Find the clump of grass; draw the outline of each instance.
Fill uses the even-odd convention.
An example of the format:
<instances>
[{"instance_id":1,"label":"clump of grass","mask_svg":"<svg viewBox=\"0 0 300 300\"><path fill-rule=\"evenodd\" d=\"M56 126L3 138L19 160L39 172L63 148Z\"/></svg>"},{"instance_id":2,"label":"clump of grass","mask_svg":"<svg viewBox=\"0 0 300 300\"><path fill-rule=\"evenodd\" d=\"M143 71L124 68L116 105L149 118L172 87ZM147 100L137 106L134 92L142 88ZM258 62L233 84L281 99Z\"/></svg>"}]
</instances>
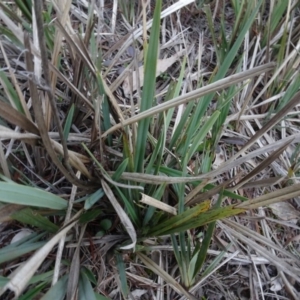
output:
<instances>
[{"instance_id":1,"label":"clump of grass","mask_svg":"<svg viewBox=\"0 0 300 300\"><path fill-rule=\"evenodd\" d=\"M276 230L300 230L296 225L281 221L272 204L293 199L288 205L296 205L299 194L298 171L298 120L299 88L297 28L295 24L298 7L289 2L278 1L269 6L261 0L256 3L241 1L213 1L210 6L204 1L194 4L190 1L163 4L160 0L153 6L144 3L137 5L132 1L114 1L112 7L66 3L47 4L17 1L13 4L0 4L2 65L0 73L1 93L0 161L2 170L0 186L1 195L0 221L4 222L1 255L1 294L8 298L38 299L101 299L132 298L138 293L161 299L190 299L211 298L215 293L227 298L233 293L236 297L265 298L280 295L297 299L298 292L293 282L299 282L299 249L287 250ZM192 37L198 30L196 41L185 35L185 27L198 16L205 27L193 28ZM240 277L249 274L249 281L238 286L228 279L228 270ZM13 243L9 243L16 228L28 232ZM233 265L241 262L245 264L238 271Z\"/></svg>"}]
</instances>

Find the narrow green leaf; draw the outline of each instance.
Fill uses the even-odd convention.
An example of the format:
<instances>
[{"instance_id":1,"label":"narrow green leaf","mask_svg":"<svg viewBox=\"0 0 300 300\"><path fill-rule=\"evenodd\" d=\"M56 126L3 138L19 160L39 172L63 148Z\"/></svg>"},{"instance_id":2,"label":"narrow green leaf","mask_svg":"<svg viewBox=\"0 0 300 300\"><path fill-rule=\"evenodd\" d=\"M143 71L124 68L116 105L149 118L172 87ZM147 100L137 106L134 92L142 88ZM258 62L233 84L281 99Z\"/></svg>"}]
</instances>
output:
<instances>
[{"instance_id":1,"label":"narrow green leaf","mask_svg":"<svg viewBox=\"0 0 300 300\"><path fill-rule=\"evenodd\" d=\"M79 283L79 292L78 299L81 300L88 300L86 299L92 300L96 300L95 294L93 290L92 286L86 275L86 274L81 272L80 274Z\"/></svg>"},{"instance_id":2,"label":"narrow green leaf","mask_svg":"<svg viewBox=\"0 0 300 300\"><path fill-rule=\"evenodd\" d=\"M33 233L27 236L26 236L19 240L13 243L6 246L5 248L8 249L14 249L14 248L19 246L23 244L23 245L27 244L31 244L45 237L46 233L36 234L38 233L33 232Z\"/></svg>"},{"instance_id":3,"label":"narrow green leaf","mask_svg":"<svg viewBox=\"0 0 300 300\"><path fill-rule=\"evenodd\" d=\"M203 125L195 137L193 143L190 148L188 154L188 160L192 157L203 140L206 136L209 131L213 126L217 120L220 114L220 112L219 111L215 111L212 115Z\"/></svg>"},{"instance_id":4,"label":"narrow green leaf","mask_svg":"<svg viewBox=\"0 0 300 300\"><path fill-rule=\"evenodd\" d=\"M85 201L84 208L85 210L89 210L92 206L104 196L104 192L102 188L99 189L94 193L89 196L88 197Z\"/></svg>"},{"instance_id":5,"label":"narrow green leaf","mask_svg":"<svg viewBox=\"0 0 300 300\"><path fill-rule=\"evenodd\" d=\"M209 274L211 272L216 268L218 267L225 254L229 252L225 251L221 251L218 256L214 257L216 258L211 262L209 266L205 268L205 269L201 275L202 278ZM232 243L230 243L226 248L226 250L230 248L232 245Z\"/></svg>"},{"instance_id":6,"label":"narrow green leaf","mask_svg":"<svg viewBox=\"0 0 300 300\"><path fill-rule=\"evenodd\" d=\"M32 18L31 11L32 7L31 6L29 10L26 4L26 1L22 0L15 0L15 4L16 3L18 7L26 17L30 23L32 22ZM28 0L27 3L28 5Z\"/></svg>"},{"instance_id":7,"label":"narrow green leaf","mask_svg":"<svg viewBox=\"0 0 300 300\"><path fill-rule=\"evenodd\" d=\"M6 92L10 95L6 95L13 101L16 108L19 112L24 114L24 111L21 103L17 93L14 88L10 81L7 77L5 73L2 71L0 71L0 81L5 88Z\"/></svg>"},{"instance_id":8,"label":"narrow green leaf","mask_svg":"<svg viewBox=\"0 0 300 300\"><path fill-rule=\"evenodd\" d=\"M45 287L48 284L46 283L42 283L38 285L29 289L26 293L18 298L18 300L31 300L36 298Z\"/></svg>"},{"instance_id":9,"label":"narrow green leaf","mask_svg":"<svg viewBox=\"0 0 300 300\"><path fill-rule=\"evenodd\" d=\"M175 227L178 227L192 219L197 217L204 212L209 209L210 204L209 201L204 201L206 202L201 203L190 209L188 209L184 212L175 216L174 216L163 222L153 227L151 231L155 232L159 232L159 236L161 232L167 232L171 229Z\"/></svg>"},{"instance_id":10,"label":"narrow green leaf","mask_svg":"<svg viewBox=\"0 0 300 300\"><path fill-rule=\"evenodd\" d=\"M4 262L7 262L12 260L16 258L40 248L41 247L46 244L44 243L46 242L38 242L34 243L22 245L19 245L19 246L12 249L11 247L3 247L5 248L0 249L0 264Z\"/></svg>"},{"instance_id":11,"label":"narrow green leaf","mask_svg":"<svg viewBox=\"0 0 300 300\"><path fill-rule=\"evenodd\" d=\"M82 266L81 271L86 277L87 275L88 280L92 283L96 285L97 285L97 279L95 278L95 274L89 269L87 267L83 267Z\"/></svg>"},{"instance_id":12,"label":"narrow green leaf","mask_svg":"<svg viewBox=\"0 0 300 300\"><path fill-rule=\"evenodd\" d=\"M29 281L29 284L34 284L42 281L45 282L51 282L52 280L54 271L52 270L50 271L33 276Z\"/></svg>"},{"instance_id":13,"label":"narrow green leaf","mask_svg":"<svg viewBox=\"0 0 300 300\"><path fill-rule=\"evenodd\" d=\"M216 75L214 76L212 81L214 82L225 77L232 63L236 58L237 55L245 36L252 24L262 3L262 0L259 0L249 17L242 28L233 45L222 62L218 71ZM204 96L198 104L190 122L186 131L186 140L184 146L183 153L186 153L189 145L193 136L194 136L195 128L199 128L201 125L203 117L206 111L214 96L214 92ZM185 168L187 164L183 163L183 168Z\"/></svg>"},{"instance_id":14,"label":"narrow green leaf","mask_svg":"<svg viewBox=\"0 0 300 300\"><path fill-rule=\"evenodd\" d=\"M111 111L110 113L109 102L107 96L105 93L105 90L103 84L101 75L101 71L97 70L96 74L97 78L97 81L99 92L100 95L103 96L102 106L101 109L102 109L103 121L104 130L107 131L111 126L110 119ZM108 144L111 145L112 143L112 136L110 133L107 138Z\"/></svg>"},{"instance_id":15,"label":"narrow green leaf","mask_svg":"<svg viewBox=\"0 0 300 300\"><path fill-rule=\"evenodd\" d=\"M101 213L102 212L101 209L95 209L88 211L84 213L80 216L80 220L79 218L81 224L88 223L98 217Z\"/></svg>"},{"instance_id":16,"label":"narrow green leaf","mask_svg":"<svg viewBox=\"0 0 300 300\"><path fill-rule=\"evenodd\" d=\"M123 295L124 298L127 299L129 292L128 286L127 283L126 273L125 269L125 265L122 258L120 254L117 254L116 257L117 261L117 265L118 273L120 278L121 284L121 291Z\"/></svg>"},{"instance_id":17,"label":"narrow green leaf","mask_svg":"<svg viewBox=\"0 0 300 300\"><path fill-rule=\"evenodd\" d=\"M188 271L188 278L190 283L193 284L193 283L195 279L195 275L196 263L198 259L199 253L200 252L195 252L189 264Z\"/></svg>"},{"instance_id":18,"label":"narrow green leaf","mask_svg":"<svg viewBox=\"0 0 300 300\"><path fill-rule=\"evenodd\" d=\"M127 198L123 193L120 188L116 187L115 186L116 192L118 195L122 200L130 218L130 220L136 225L134 226L140 227L141 225L140 223L139 212L132 200L133 199L127 199Z\"/></svg>"},{"instance_id":19,"label":"narrow green leaf","mask_svg":"<svg viewBox=\"0 0 300 300\"><path fill-rule=\"evenodd\" d=\"M34 284L42 281L45 282L50 282L52 279L53 275L53 271L50 271L36 275L30 279L29 284ZM9 281L11 279L1 276L0 277L0 288L4 287ZM56 299L58 298L53 298Z\"/></svg>"},{"instance_id":20,"label":"narrow green leaf","mask_svg":"<svg viewBox=\"0 0 300 300\"><path fill-rule=\"evenodd\" d=\"M0 201L7 203L11 203L29 206L44 207L57 210L66 209L67 205L67 201L57 196L39 189L25 186L13 183L0 182Z\"/></svg>"},{"instance_id":21,"label":"narrow green leaf","mask_svg":"<svg viewBox=\"0 0 300 300\"><path fill-rule=\"evenodd\" d=\"M74 103L72 104L67 117L64 128L63 135L66 142L68 139L68 138L70 131L71 127L74 114L74 112L75 108Z\"/></svg>"},{"instance_id":22,"label":"narrow green leaf","mask_svg":"<svg viewBox=\"0 0 300 300\"><path fill-rule=\"evenodd\" d=\"M66 294L67 286L68 275L65 275L59 279L55 285L50 288L47 292L41 299L42 300L62 300L64 299Z\"/></svg>"},{"instance_id":23,"label":"narrow green leaf","mask_svg":"<svg viewBox=\"0 0 300 300\"><path fill-rule=\"evenodd\" d=\"M153 223L153 216L156 210L156 208L152 206L149 206L145 215L143 219L143 226L147 226L149 222ZM165 191L167 185L163 184L159 186L153 194L152 197L155 199L162 199L162 197Z\"/></svg>"},{"instance_id":24,"label":"narrow green leaf","mask_svg":"<svg viewBox=\"0 0 300 300\"><path fill-rule=\"evenodd\" d=\"M154 99L155 92L156 74L156 69L158 54L158 50L160 31L160 16L162 1L158 0L156 3L154 14L153 23L151 30L149 45L146 58L145 65L145 72L143 90L142 94L140 111L142 112L152 107ZM136 143L135 156L135 171L139 172L143 171L144 164L144 160L146 145L148 129L150 121L150 118L147 118L140 121L138 127L137 139Z\"/></svg>"},{"instance_id":25,"label":"narrow green leaf","mask_svg":"<svg viewBox=\"0 0 300 300\"><path fill-rule=\"evenodd\" d=\"M209 224L205 234L202 244L200 248L199 254L195 262L195 266L193 276L196 277L198 273L201 269L205 261L210 243L215 229L216 221L214 221L210 223ZM219 197L217 203L215 204L215 208L219 208L221 205L223 197L223 190L219 195Z\"/></svg>"},{"instance_id":26,"label":"narrow green leaf","mask_svg":"<svg viewBox=\"0 0 300 300\"><path fill-rule=\"evenodd\" d=\"M112 299L103 296L97 293L95 293L96 300L110 300Z\"/></svg>"},{"instance_id":27,"label":"narrow green leaf","mask_svg":"<svg viewBox=\"0 0 300 300\"><path fill-rule=\"evenodd\" d=\"M0 277L0 288L4 287L9 281L11 279L1 276Z\"/></svg>"},{"instance_id":28,"label":"narrow green leaf","mask_svg":"<svg viewBox=\"0 0 300 300\"><path fill-rule=\"evenodd\" d=\"M156 226L148 232L147 236L158 236L175 233L181 232L201 226L212 222L221 219L235 215L240 213L245 212L246 209L237 209L232 206L227 206L229 207L224 207L212 209L201 213L201 208L200 212L194 211L193 215L188 218L189 210L179 215L172 217L168 220ZM173 221L175 223L172 225Z\"/></svg>"},{"instance_id":29,"label":"narrow green leaf","mask_svg":"<svg viewBox=\"0 0 300 300\"><path fill-rule=\"evenodd\" d=\"M118 181L120 178L122 174L126 169L128 165L129 159L130 158L127 158L122 161L122 162L118 167L114 174L113 174L112 178L114 181Z\"/></svg>"},{"instance_id":30,"label":"narrow green leaf","mask_svg":"<svg viewBox=\"0 0 300 300\"><path fill-rule=\"evenodd\" d=\"M284 96L281 98L275 111L278 112L280 112L284 107L293 97L295 95L299 88L300 82L300 77L299 74L289 86L285 92Z\"/></svg>"},{"instance_id":31,"label":"narrow green leaf","mask_svg":"<svg viewBox=\"0 0 300 300\"><path fill-rule=\"evenodd\" d=\"M187 59L187 57L185 56L182 63L179 77L176 82L177 83L173 82L170 85L170 89L172 89L168 91L170 95L168 98L168 93L165 98L166 98L165 101L178 97L180 93L183 84L183 80L185 72L185 67ZM168 110L166 118L165 127L168 128L173 117L173 115L175 108L172 108Z\"/></svg>"},{"instance_id":32,"label":"narrow green leaf","mask_svg":"<svg viewBox=\"0 0 300 300\"><path fill-rule=\"evenodd\" d=\"M32 225L41 229L52 233L56 233L58 231L59 227L50 221L45 217L44 217L37 212L39 211L33 211L33 210L29 208L25 208L12 214L11 217L12 218L24 224Z\"/></svg>"}]
</instances>

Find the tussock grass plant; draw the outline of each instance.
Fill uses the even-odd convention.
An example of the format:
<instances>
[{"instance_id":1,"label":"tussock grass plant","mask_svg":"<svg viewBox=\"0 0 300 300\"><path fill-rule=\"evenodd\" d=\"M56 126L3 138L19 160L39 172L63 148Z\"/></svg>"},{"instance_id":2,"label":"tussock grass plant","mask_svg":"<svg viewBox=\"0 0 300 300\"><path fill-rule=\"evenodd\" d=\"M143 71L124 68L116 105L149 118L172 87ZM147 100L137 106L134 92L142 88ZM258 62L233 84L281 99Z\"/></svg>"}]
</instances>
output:
<instances>
[{"instance_id":1,"label":"tussock grass plant","mask_svg":"<svg viewBox=\"0 0 300 300\"><path fill-rule=\"evenodd\" d=\"M297 211L300 193L299 175L299 47L299 4L295 1L226 1L106 1L67 1L19 1L0 3L1 61L0 78L0 163L1 167L0 200L1 243L0 256L0 294L3 299L142 299L257 299L299 299L300 274Z\"/></svg>"}]
</instances>

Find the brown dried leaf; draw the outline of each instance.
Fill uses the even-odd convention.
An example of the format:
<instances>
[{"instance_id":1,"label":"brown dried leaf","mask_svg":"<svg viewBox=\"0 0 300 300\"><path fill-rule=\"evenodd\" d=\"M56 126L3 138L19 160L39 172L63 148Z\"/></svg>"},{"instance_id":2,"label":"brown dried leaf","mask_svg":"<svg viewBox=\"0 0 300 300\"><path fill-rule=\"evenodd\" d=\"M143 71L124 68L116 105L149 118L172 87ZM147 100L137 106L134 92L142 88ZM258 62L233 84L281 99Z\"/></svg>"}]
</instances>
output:
<instances>
[{"instance_id":1,"label":"brown dried leaf","mask_svg":"<svg viewBox=\"0 0 300 300\"><path fill-rule=\"evenodd\" d=\"M31 133L33 133L39 135L39 131L35 124L28 119L28 118L5 102L1 102L0 109L0 116L7 121L12 124L18 126L23 129Z\"/></svg>"}]
</instances>

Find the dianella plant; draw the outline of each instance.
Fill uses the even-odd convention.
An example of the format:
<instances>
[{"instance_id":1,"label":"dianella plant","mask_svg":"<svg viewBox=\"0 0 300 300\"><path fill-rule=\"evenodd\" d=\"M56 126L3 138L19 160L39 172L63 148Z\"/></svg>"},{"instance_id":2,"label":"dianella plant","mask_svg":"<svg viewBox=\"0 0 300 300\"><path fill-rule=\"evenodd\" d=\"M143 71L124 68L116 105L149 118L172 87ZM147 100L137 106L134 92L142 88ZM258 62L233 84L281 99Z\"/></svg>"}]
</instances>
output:
<instances>
[{"instance_id":1,"label":"dianella plant","mask_svg":"<svg viewBox=\"0 0 300 300\"><path fill-rule=\"evenodd\" d=\"M214 287L225 299L234 293L237 297L262 298L268 293L279 295L279 290L270 283L276 276L283 288L281 293L297 300L296 282L300 283L299 248L295 248L291 237L285 244L278 242L290 223L295 233L299 228L280 214L283 207L294 221L298 216L293 210L300 196L299 171L299 153L298 106L300 102L299 47L298 29L299 7L296 1L177 1L95 1L65 1L18 1L0 4L1 57L0 82L0 162L1 166L0 199L0 222L4 224L1 254L0 295L22 299L130 299L146 297L153 299L208 299L212 297L210 277L218 282ZM240 269L247 273L246 296L238 293L238 289L231 290L227 272L238 273L231 263L242 263L247 266ZM18 227L21 235L14 234Z\"/></svg>"}]
</instances>

